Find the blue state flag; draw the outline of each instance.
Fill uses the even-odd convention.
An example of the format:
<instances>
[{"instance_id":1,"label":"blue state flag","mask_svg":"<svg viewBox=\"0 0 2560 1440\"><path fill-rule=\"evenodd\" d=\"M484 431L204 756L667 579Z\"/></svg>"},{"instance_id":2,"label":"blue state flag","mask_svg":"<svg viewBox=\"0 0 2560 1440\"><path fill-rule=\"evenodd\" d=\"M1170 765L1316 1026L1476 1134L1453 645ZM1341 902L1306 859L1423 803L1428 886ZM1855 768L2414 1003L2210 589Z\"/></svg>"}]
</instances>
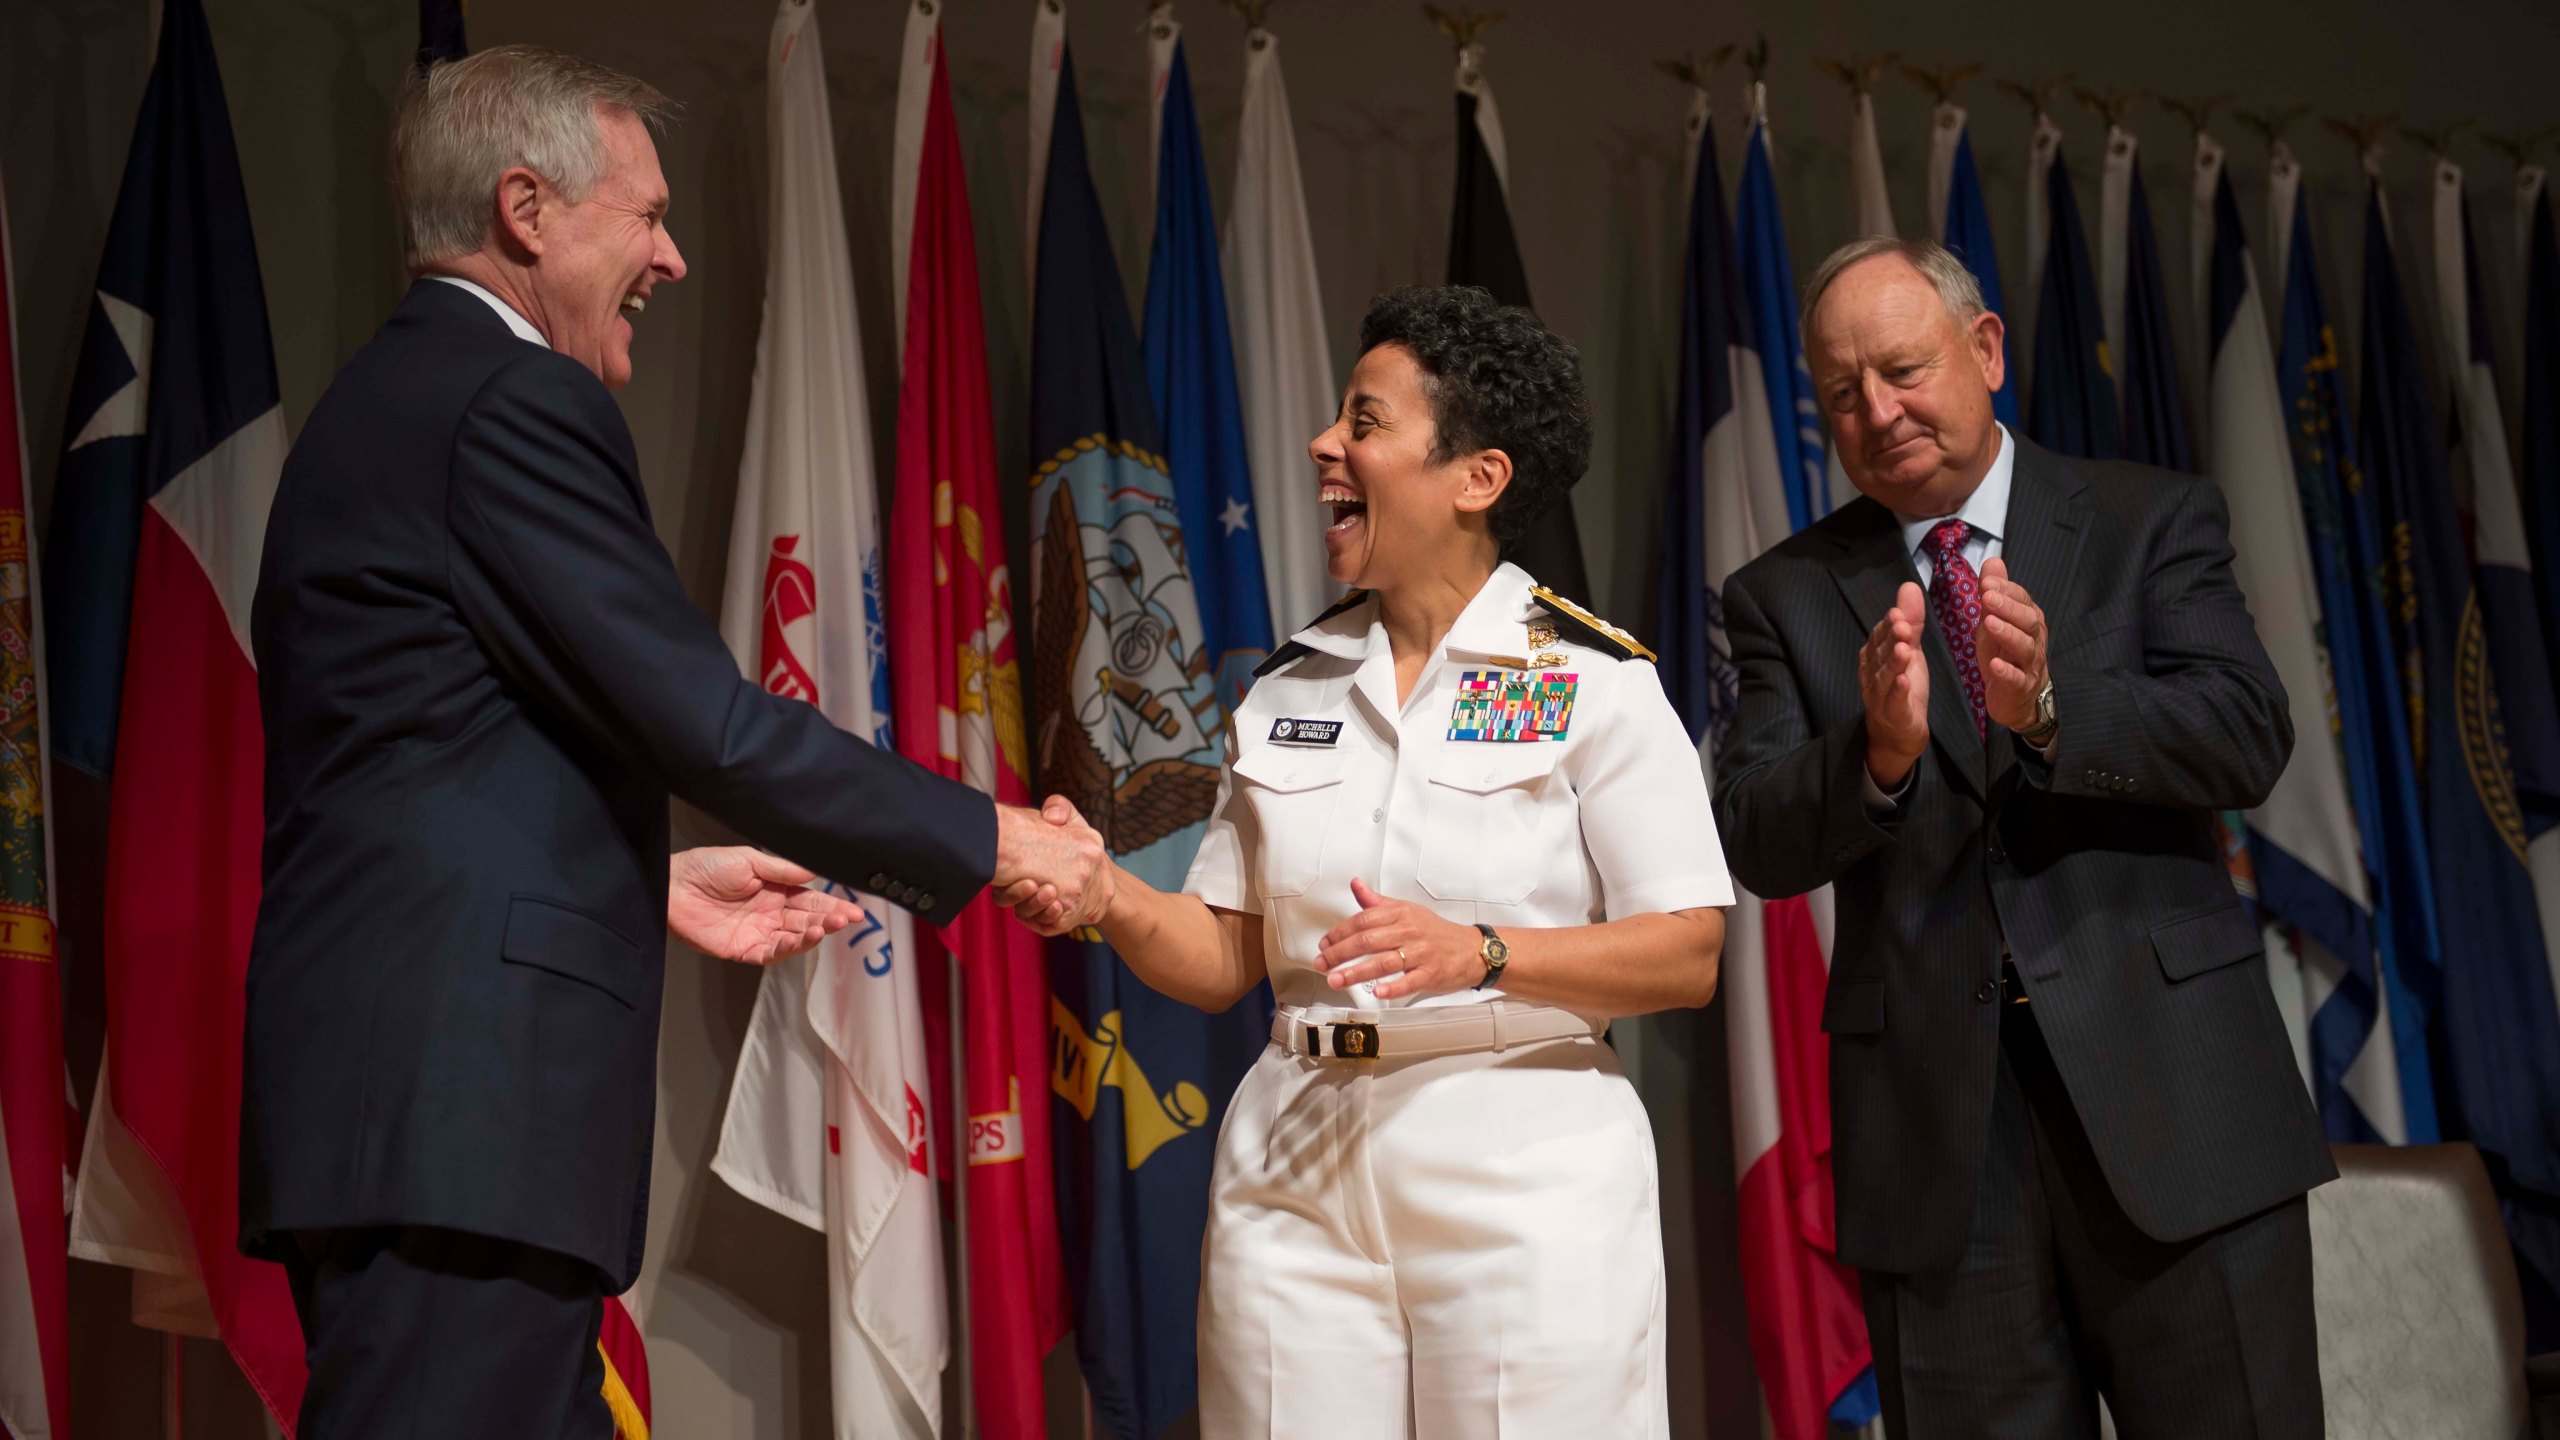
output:
<instances>
[{"instance_id":1,"label":"blue state flag","mask_svg":"<svg viewBox=\"0 0 2560 1440\"><path fill-rule=\"evenodd\" d=\"M2560 675L2560 235L2556 235L2551 192L2546 184L2532 190L2525 227L2526 310L2518 485L2527 524L2537 601L2551 674Z\"/></svg>"},{"instance_id":2,"label":"blue state flag","mask_svg":"<svg viewBox=\"0 0 2560 1440\"><path fill-rule=\"evenodd\" d=\"M2379 496L2395 551L2385 570L2433 863L2442 959L2437 1011L2439 1061L2450 1083L2447 1131L2474 1142L2487 1160L2526 1277L2530 1320L2548 1345L2560 1290L2560 1021L2526 860L2526 822L2501 714L2501 685L2447 472L2446 458L2396 267L2378 180L2367 187L2360 414L2369 482Z\"/></svg>"},{"instance_id":3,"label":"blue state flag","mask_svg":"<svg viewBox=\"0 0 2560 1440\"><path fill-rule=\"evenodd\" d=\"M1252 501L1254 494L1207 175L1184 50L1176 27L1163 94L1156 185L1157 202L1145 308L1145 368L1164 441L1200 615L1202 644L1210 657L1220 703L1232 713L1274 638Z\"/></svg>"},{"instance_id":4,"label":"blue state flag","mask_svg":"<svg viewBox=\"0 0 2560 1440\"><path fill-rule=\"evenodd\" d=\"M2118 403L2090 251L2067 165L2058 148L2042 178L2050 241L2036 305L2032 384L2028 392L2027 428L2031 438L2059 453L2090 458L2116 458L2120 451Z\"/></svg>"},{"instance_id":5,"label":"blue state flag","mask_svg":"<svg viewBox=\"0 0 2560 1440\"><path fill-rule=\"evenodd\" d=\"M1950 148L1945 210L1940 239L1945 248L1962 260L1977 282L1986 308L2007 323L2010 319L1999 271L1996 244L1962 108L1949 104L1939 106L1941 131L1937 142ZM2017 396L2025 377L2011 364L2002 387L1992 395L1995 417L2014 431L2023 429ZM2003 357L2014 357L2011 338L2003 331Z\"/></svg>"},{"instance_id":6,"label":"blue state flag","mask_svg":"<svg viewBox=\"0 0 2560 1440\"><path fill-rule=\"evenodd\" d=\"M1040 787L1073 799L1127 869L1160 890L1181 889L1220 785L1225 728L1174 494L1118 269L1090 173L1071 54L1062 53L1039 236L1030 382L1034 649L1030 732ZM1267 1042L1269 1009L1251 1000L1209 1017L1147 987L1097 938L1056 941L1050 964L1062 1065L1054 1108L1058 1207L1081 1365L1098 1417L1124 1440L1155 1436L1196 1403L1195 1308L1213 1146L1234 1086Z\"/></svg>"},{"instance_id":7,"label":"blue state flag","mask_svg":"<svg viewBox=\"0 0 2560 1440\"><path fill-rule=\"evenodd\" d=\"M1790 530L1799 529L1828 512L1824 429L1798 326L1798 299L1774 174L1766 114L1756 113L1748 135L1735 213L1736 237L1745 301L1758 350L1776 450L1786 486Z\"/></svg>"},{"instance_id":8,"label":"blue state flag","mask_svg":"<svg viewBox=\"0 0 2560 1440\"><path fill-rule=\"evenodd\" d=\"M2307 209L2298 199L2299 167L2283 152L2276 163L2278 245L2286 261L2276 368L2318 594L2343 752L2364 860L2373 885L2379 988L2387 1003L2395 1046L2405 1141L2430 1144L2440 1134L2426 1031L2441 965L2431 862L2408 720L2396 680L2398 669L2381 581L2385 554L2380 520L2360 467L2344 404L2336 342L2317 270ZM2314 1018L2315 1069L2325 1063L2342 1075L2366 1034L2352 1009ZM2322 1110L2331 1139L2360 1142L2385 1139L2361 1111L2330 1101ZM2237 235L2236 210L2217 207L2217 230ZM2214 305L2220 314L2223 283L2217 278Z\"/></svg>"},{"instance_id":9,"label":"blue state flag","mask_svg":"<svg viewBox=\"0 0 2560 1440\"><path fill-rule=\"evenodd\" d=\"M2169 307L2147 192L2139 164L2131 166L2126 239L2127 268L2124 295L2124 355L2116 357L2123 370L2122 451L2124 458L2185 473L2195 473L2198 464L2190 436L2178 363L2170 328Z\"/></svg>"}]
</instances>

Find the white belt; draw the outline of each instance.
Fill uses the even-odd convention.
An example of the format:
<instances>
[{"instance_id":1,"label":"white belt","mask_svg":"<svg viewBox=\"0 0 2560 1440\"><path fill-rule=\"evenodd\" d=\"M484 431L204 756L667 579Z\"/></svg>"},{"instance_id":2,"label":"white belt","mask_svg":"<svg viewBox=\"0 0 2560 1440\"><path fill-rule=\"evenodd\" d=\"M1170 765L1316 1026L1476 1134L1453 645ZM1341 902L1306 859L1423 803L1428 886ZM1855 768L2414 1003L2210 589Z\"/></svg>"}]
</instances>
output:
<instances>
[{"instance_id":1,"label":"white belt","mask_svg":"<svg viewBox=\"0 0 2560 1440\"><path fill-rule=\"evenodd\" d=\"M1487 1051L1600 1034L1602 1027L1568 1010L1497 1000L1458 1006L1382 1011L1315 1010L1284 1005L1274 1014L1271 1041L1291 1054L1341 1060L1405 1059Z\"/></svg>"}]
</instances>

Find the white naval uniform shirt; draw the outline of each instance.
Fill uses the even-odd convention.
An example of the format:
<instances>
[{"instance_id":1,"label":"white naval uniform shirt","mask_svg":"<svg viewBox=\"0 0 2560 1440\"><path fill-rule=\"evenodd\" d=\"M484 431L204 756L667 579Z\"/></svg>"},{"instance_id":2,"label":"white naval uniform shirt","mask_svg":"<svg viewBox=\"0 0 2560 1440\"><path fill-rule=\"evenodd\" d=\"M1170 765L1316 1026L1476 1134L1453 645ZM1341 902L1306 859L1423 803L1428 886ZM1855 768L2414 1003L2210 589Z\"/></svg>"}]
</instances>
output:
<instances>
[{"instance_id":1,"label":"white naval uniform shirt","mask_svg":"<svg viewBox=\"0 0 2560 1440\"><path fill-rule=\"evenodd\" d=\"M1697 752L1650 663L1564 639L1538 647L1568 661L1531 674L1577 676L1572 715L1560 740L1449 740L1461 675L1476 670L1523 671L1530 621L1548 617L1524 571L1505 563L1467 605L1399 707L1391 647L1373 597L1292 637L1315 652L1258 679L1230 725L1226 775L1185 889L1214 907L1262 916L1266 966L1279 1004L1370 1009L1461 1005L1501 998L1494 988L1381 1002L1366 983L1335 991L1314 964L1320 938L1359 909L1349 885L1358 876L1385 897L1415 901L1452 922L1523 928L1561 927L1734 903ZM1330 744L1306 744L1306 721L1339 725Z\"/></svg>"}]
</instances>

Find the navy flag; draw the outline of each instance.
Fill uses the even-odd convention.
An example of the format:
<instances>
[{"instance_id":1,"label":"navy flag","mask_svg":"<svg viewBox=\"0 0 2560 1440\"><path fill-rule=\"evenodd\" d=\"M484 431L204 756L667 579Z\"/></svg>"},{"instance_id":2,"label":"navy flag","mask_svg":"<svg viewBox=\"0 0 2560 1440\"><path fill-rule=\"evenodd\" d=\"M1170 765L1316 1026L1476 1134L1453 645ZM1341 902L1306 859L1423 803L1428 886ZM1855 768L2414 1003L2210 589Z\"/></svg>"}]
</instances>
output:
<instances>
[{"instance_id":1,"label":"navy flag","mask_svg":"<svg viewBox=\"0 0 2560 1440\"><path fill-rule=\"evenodd\" d=\"M2518 183L2525 248L2526 308L2518 486L2526 518L2539 608L2551 674L2560 675L2560 236L2556 236L2551 193L2539 169L2530 167Z\"/></svg>"},{"instance_id":2,"label":"navy flag","mask_svg":"<svg viewBox=\"0 0 2560 1440\"><path fill-rule=\"evenodd\" d=\"M2030 184L2040 186L2049 239L2036 298L2032 351L2033 379L2028 392L2027 427L2031 438L2060 453L2091 458L2115 458L2120 454L2118 400L2106 346L2096 278L2069 171L2060 151L2059 130L2040 116L2037 148L2042 171L2031 168Z\"/></svg>"},{"instance_id":3,"label":"navy flag","mask_svg":"<svg viewBox=\"0 0 2560 1440\"><path fill-rule=\"evenodd\" d=\"M2367 185L2360 418L2371 486L2380 496L2393 551L2384 568L2433 859L2441 949L2438 1055L2450 1084L2447 1130L2476 1144L2487 1160L2526 1279L2529 1321L2539 1345L2553 1344L2560 1290L2560 1018L2526 862L2527 824L2501 714L2503 689L2449 481L2446 459L2385 220L2379 177Z\"/></svg>"},{"instance_id":4,"label":"navy flag","mask_svg":"<svg viewBox=\"0 0 2560 1440\"><path fill-rule=\"evenodd\" d=\"M1933 211L1941 243L1973 272L1986 308L2008 324L2011 318L2005 302L1994 236L1970 141L1966 109L1946 100L1934 112L1930 184ZM2023 430L2017 397L2023 376L2014 363L2015 348L2004 327L2003 355L2011 360L2003 386L1993 394L1994 417L2013 430Z\"/></svg>"},{"instance_id":5,"label":"navy flag","mask_svg":"<svg viewBox=\"0 0 2560 1440\"><path fill-rule=\"evenodd\" d=\"M2116 297L2109 351L2121 379L2121 452L2124 458L2185 473L2197 471L2169 318L2169 305L2136 139L2120 128L2110 128L2103 243L2104 273L2114 275L2120 260L2124 279Z\"/></svg>"},{"instance_id":6,"label":"navy flag","mask_svg":"<svg viewBox=\"0 0 2560 1440\"><path fill-rule=\"evenodd\" d=\"M468 53L465 35L464 0L419 0L420 42L415 64L422 70L434 62L459 59Z\"/></svg>"},{"instance_id":7,"label":"navy flag","mask_svg":"<svg viewBox=\"0 0 2560 1440\"><path fill-rule=\"evenodd\" d=\"M1062 49L1039 226L1031 372L1032 536L1035 617L1031 733L1039 786L1073 800L1127 868L1161 890L1181 889L1220 785L1225 730L1174 496L1124 291L1090 173L1071 54ZM1208 1017L1143 985L1099 939L1067 937L1052 943L1057 1197L1081 1365L1098 1417L1123 1440L1155 1436L1196 1404L1195 1319L1212 1150L1233 1088L1267 1042L1269 1012L1250 1002Z\"/></svg>"}]
</instances>

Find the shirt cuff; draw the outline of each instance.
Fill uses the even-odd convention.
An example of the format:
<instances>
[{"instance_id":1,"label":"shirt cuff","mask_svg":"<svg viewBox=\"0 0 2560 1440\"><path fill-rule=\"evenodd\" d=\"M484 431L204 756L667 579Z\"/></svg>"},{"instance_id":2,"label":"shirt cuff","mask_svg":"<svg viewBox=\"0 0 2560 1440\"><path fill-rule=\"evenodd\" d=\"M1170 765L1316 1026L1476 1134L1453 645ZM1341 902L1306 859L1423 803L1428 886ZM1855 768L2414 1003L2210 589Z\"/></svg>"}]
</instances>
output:
<instances>
[{"instance_id":1,"label":"shirt cuff","mask_svg":"<svg viewBox=\"0 0 2560 1440\"><path fill-rule=\"evenodd\" d=\"M1899 802L1910 792L1917 766L1890 794L1884 791L1870 772L1860 766L1865 806L1870 816L1878 818L1892 815L1898 810Z\"/></svg>"}]
</instances>

